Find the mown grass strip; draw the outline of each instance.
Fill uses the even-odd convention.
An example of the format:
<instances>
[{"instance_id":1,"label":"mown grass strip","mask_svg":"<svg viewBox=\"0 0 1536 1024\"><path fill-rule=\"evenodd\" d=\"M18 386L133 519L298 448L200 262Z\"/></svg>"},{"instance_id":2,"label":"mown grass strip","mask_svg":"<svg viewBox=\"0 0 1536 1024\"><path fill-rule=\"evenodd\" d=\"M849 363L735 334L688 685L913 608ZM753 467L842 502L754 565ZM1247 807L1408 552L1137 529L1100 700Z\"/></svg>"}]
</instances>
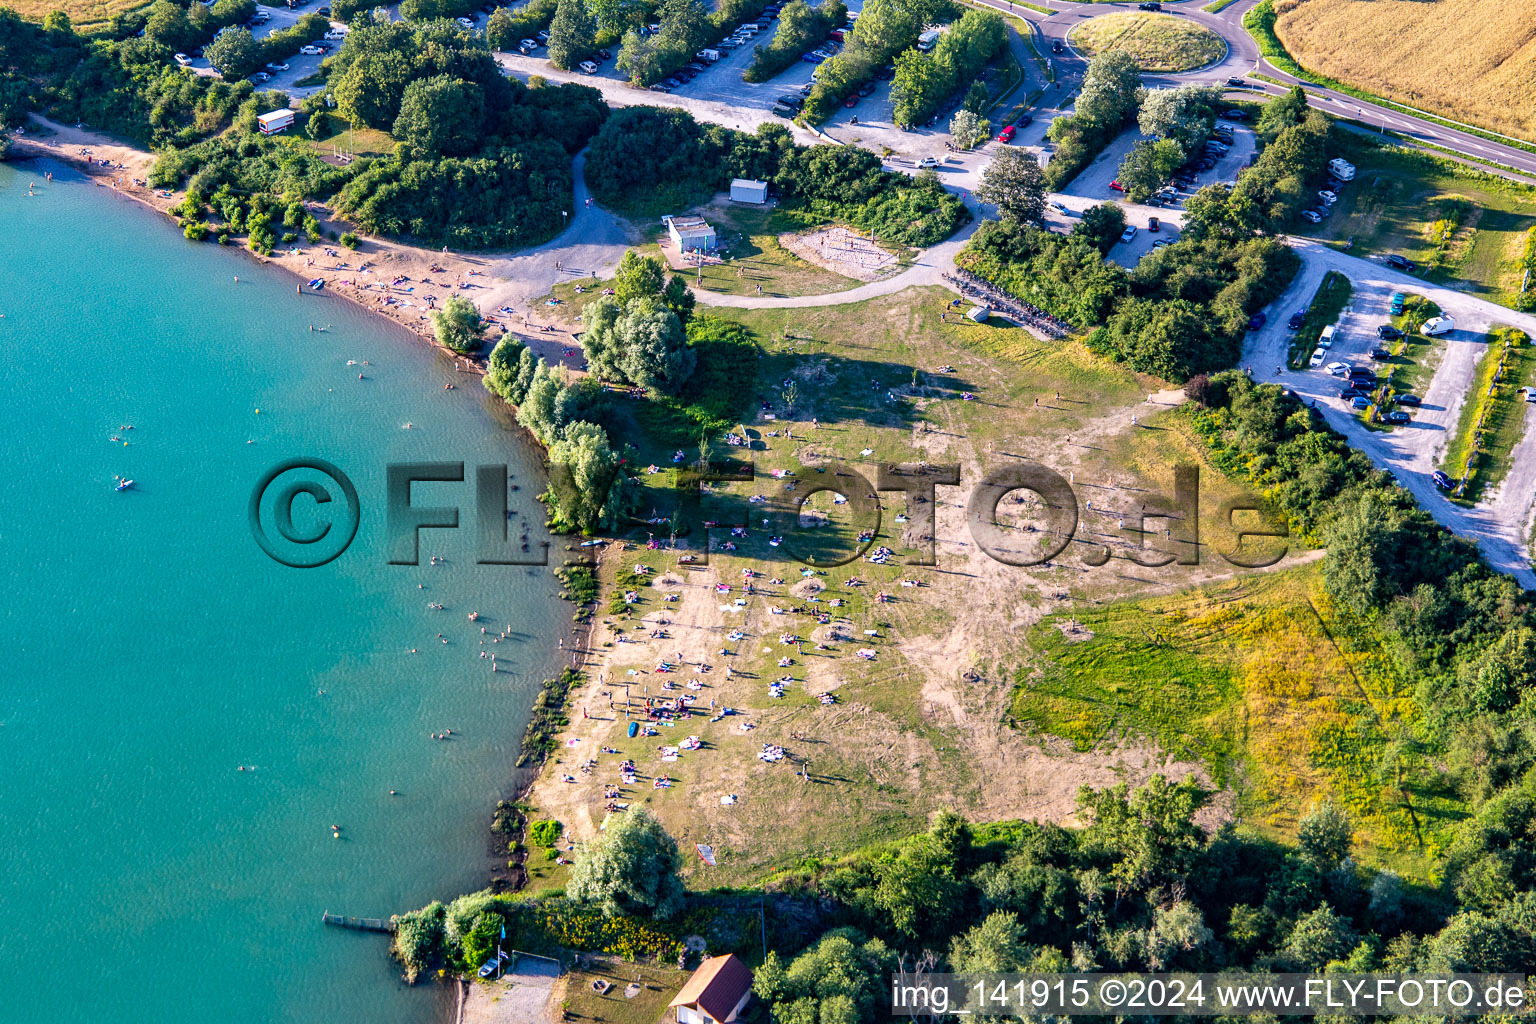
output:
<instances>
[{"instance_id":1,"label":"mown grass strip","mask_svg":"<svg viewBox=\"0 0 1536 1024\"><path fill-rule=\"evenodd\" d=\"M1236 2L1236 0L1213 0L1215 1L1206 5L1201 9L1208 13L1217 13Z\"/></svg>"},{"instance_id":2,"label":"mown grass strip","mask_svg":"<svg viewBox=\"0 0 1536 1024\"><path fill-rule=\"evenodd\" d=\"M1447 447L1442 469L1458 483L1453 499L1468 505L1475 505L1485 489L1497 484L1508 471L1511 453L1523 434L1526 412L1523 389L1532 384L1536 353L1524 332L1512 327L1495 327L1487 336L1487 349L1476 368L1469 399L1463 407L1455 436Z\"/></svg>"},{"instance_id":3,"label":"mown grass strip","mask_svg":"<svg viewBox=\"0 0 1536 1024\"><path fill-rule=\"evenodd\" d=\"M1320 284L1306 313L1303 325L1292 340L1290 351L1290 360L1293 369L1304 369L1325 327L1337 321L1352 295L1352 283L1348 277L1336 271L1329 271ZM1277 315L1289 315L1285 310L1279 310Z\"/></svg>"}]
</instances>

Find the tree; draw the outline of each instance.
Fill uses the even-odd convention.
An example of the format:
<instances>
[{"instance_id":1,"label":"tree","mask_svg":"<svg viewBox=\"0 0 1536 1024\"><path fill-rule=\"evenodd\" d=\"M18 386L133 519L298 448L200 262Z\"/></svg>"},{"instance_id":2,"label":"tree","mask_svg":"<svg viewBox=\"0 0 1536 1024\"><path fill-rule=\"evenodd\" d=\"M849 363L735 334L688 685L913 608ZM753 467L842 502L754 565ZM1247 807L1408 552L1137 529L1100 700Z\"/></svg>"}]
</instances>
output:
<instances>
[{"instance_id":1,"label":"tree","mask_svg":"<svg viewBox=\"0 0 1536 1024\"><path fill-rule=\"evenodd\" d=\"M653 300L642 300L626 311L618 326L618 332L622 342L619 364L624 379L652 391L672 395L677 394L693 371L697 356L686 344L686 338L680 321L676 314Z\"/></svg>"},{"instance_id":2,"label":"tree","mask_svg":"<svg viewBox=\"0 0 1536 1024\"><path fill-rule=\"evenodd\" d=\"M559 0L555 15L550 25L547 46L550 63L563 70L570 70L587 57L595 48L593 17L587 11L584 0Z\"/></svg>"},{"instance_id":3,"label":"tree","mask_svg":"<svg viewBox=\"0 0 1536 1024\"><path fill-rule=\"evenodd\" d=\"M530 351L524 343L510 334L504 334L493 349L488 361L486 375L481 379L485 388L512 404L517 404L526 390L526 383L519 380L523 353Z\"/></svg>"},{"instance_id":4,"label":"tree","mask_svg":"<svg viewBox=\"0 0 1536 1024\"><path fill-rule=\"evenodd\" d=\"M1353 832L1348 816L1328 800L1316 804L1299 822L1297 840L1300 852L1314 863L1321 871L1333 870L1350 852Z\"/></svg>"},{"instance_id":5,"label":"tree","mask_svg":"<svg viewBox=\"0 0 1536 1024\"><path fill-rule=\"evenodd\" d=\"M181 50L191 47L192 28L185 9L170 0L157 0L150 8L144 31L146 37L154 40L174 50Z\"/></svg>"},{"instance_id":6,"label":"tree","mask_svg":"<svg viewBox=\"0 0 1536 1024\"><path fill-rule=\"evenodd\" d=\"M588 533L600 527L612 527L618 524L622 486L620 475L621 457L611 449L607 435L601 426L589 422L577 421L564 426L560 439L550 446L548 458L551 465L565 467L570 473L568 488L551 485L552 511L557 521Z\"/></svg>"},{"instance_id":7,"label":"tree","mask_svg":"<svg viewBox=\"0 0 1536 1024\"><path fill-rule=\"evenodd\" d=\"M1140 84L1140 71L1133 57L1124 50L1108 50L1092 58L1084 75L1073 115L1074 120L1082 120L1098 128L1118 128L1135 110Z\"/></svg>"},{"instance_id":8,"label":"tree","mask_svg":"<svg viewBox=\"0 0 1536 1024\"><path fill-rule=\"evenodd\" d=\"M1141 97L1138 114L1138 124L1142 133L1156 139L1173 141L1178 145L1182 159L1188 159L1209 135L1214 125L1216 107L1220 101L1221 91L1213 87L1187 85L1176 88L1147 90Z\"/></svg>"},{"instance_id":9,"label":"tree","mask_svg":"<svg viewBox=\"0 0 1536 1024\"><path fill-rule=\"evenodd\" d=\"M396 139L422 151L427 157L468 155L479 147L485 113L483 94L478 85L445 74L413 80L404 90L399 114L394 123L393 134Z\"/></svg>"},{"instance_id":10,"label":"tree","mask_svg":"<svg viewBox=\"0 0 1536 1024\"><path fill-rule=\"evenodd\" d=\"M1192 817L1209 799L1210 794L1189 778L1174 785L1161 775L1153 775L1145 785L1131 793L1124 783L1099 792L1083 786L1078 795L1078 807L1093 819L1084 837L1090 848L1102 850L1115 860L1109 874L1123 892L1142 891L1153 885L1174 881L1186 876L1196 853L1204 847L1204 834Z\"/></svg>"},{"instance_id":11,"label":"tree","mask_svg":"<svg viewBox=\"0 0 1536 1024\"><path fill-rule=\"evenodd\" d=\"M349 122L388 131L392 130L399 115L404 93L414 74L414 68L405 54L394 50L362 54L339 75L332 78L338 113ZM372 30L365 28L354 30L344 47L352 45L352 38Z\"/></svg>"},{"instance_id":12,"label":"tree","mask_svg":"<svg viewBox=\"0 0 1536 1024\"><path fill-rule=\"evenodd\" d=\"M952 939L949 958L952 971L959 972L1007 973L1023 971L1035 952L1024 940L1023 928L1017 916L1011 912L993 911L980 924Z\"/></svg>"},{"instance_id":13,"label":"tree","mask_svg":"<svg viewBox=\"0 0 1536 1024\"><path fill-rule=\"evenodd\" d=\"M675 841L649 811L635 806L622 814L611 815L603 832L578 853L566 895L579 901L597 904L606 916L641 915L667 919L682 909L685 893L680 873L683 857Z\"/></svg>"},{"instance_id":14,"label":"tree","mask_svg":"<svg viewBox=\"0 0 1536 1024\"><path fill-rule=\"evenodd\" d=\"M1285 95L1272 99L1263 106L1255 129L1264 137L1272 139L1284 129L1299 124L1308 109L1307 93L1299 86L1294 86Z\"/></svg>"},{"instance_id":15,"label":"tree","mask_svg":"<svg viewBox=\"0 0 1536 1024\"><path fill-rule=\"evenodd\" d=\"M257 69L261 61L261 49L248 29L243 27L233 27L220 32L205 48L204 52L211 65L227 80L245 77Z\"/></svg>"},{"instance_id":16,"label":"tree","mask_svg":"<svg viewBox=\"0 0 1536 1024\"><path fill-rule=\"evenodd\" d=\"M660 260L653 257L643 256L632 250L626 250L616 271L613 282L614 299L620 306L627 307L636 299L658 296L663 290L664 266Z\"/></svg>"},{"instance_id":17,"label":"tree","mask_svg":"<svg viewBox=\"0 0 1536 1024\"><path fill-rule=\"evenodd\" d=\"M1154 141L1144 140L1136 142L1121 162L1117 174L1127 199L1133 202L1142 202L1165 183L1185 160L1185 155L1178 142L1171 139L1158 139Z\"/></svg>"},{"instance_id":18,"label":"tree","mask_svg":"<svg viewBox=\"0 0 1536 1024\"><path fill-rule=\"evenodd\" d=\"M962 104L965 109L979 115L986 111L990 103L990 92L985 83L978 79L974 81L968 90Z\"/></svg>"},{"instance_id":19,"label":"tree","mask_svg":"<svg viewBox=\"0 0 1536 1024\"><path fill-rule=\"evenodd\" d=\"M1046 189L1043 175L1035 156L1026 150L1011 148L1000 149L983 172L981 185L976 191L977 198L996 205L1000 217L1020 223L1037 223L1044 214Z\"/></svg>"},{"instance_id":20,"label":"tree","mask_svg":"<svg viewBox=\"0 0 1536 1024\"><path fill-rule=\"evenodd\" d=\"M468 353L478 348L482 342L484 327L479 314L473 303L460 296L452 296L446 302L443 309L433 312L434 333L439 342L456 353Z\"/></svg>"},{"instance_id":21,"label":"tree","mask_svg":"<svg viewBox=\"0 0 1536 1024\"><path fill-rule=\"evenodd\" d=\"M886 973L893 967L894 956L879 938L867 938L854 927L831 929L786 967L775 952L770 952L761 969L754 973L753 993L770 1005L771 1018L781 1024L849 1024L876 1019Z\"/></svg>"},{"instance_id":22,"label":"tree","mask_svg":"<svg viewBox=\"0 0 1536 1024\"><path fill-rule=\"evenodd\" d=\"M1355 945L1358 937L1348 921L1326 904L1322 906L1298 919L1282 949L1282 953L1297 970L1320 971L1331 961L1344 957Z\"/></svg>"},{"instance_id":23,"label":"tree","mask_svg":"<svg viewBox=\"0 0 1536 1024\"><path fill-rule=\"evenodd\" d=\"M1126 221L1123 210L1116 202L1105 202L1086 209L1071 230L1072 235L1086 238L1102 253L1106 254L1118 242L1125 228Z\"/></svg>"},{"instance_id":24,"label":"tree","mask_svg":"<svg viewBox=\"0 0 1536 1024\"><path fill-rule=\"evenodd\" d=\"M963 149L969 149L987 138L990 132L990 123L971 110L963 107L952 116L949 129L956 145Z\"/></svg>"},{"instance_id":25,"label":"tree","mask_svg":"<svg viewBox=\"0 0 1536 1024\"><path fill-rule=\"evenodd\" d=\"M899 124L913 124L927 119L933 107L940 101L948 76L931 56L914 48L903 51L895 59L895 75L891 87L894 120Z\"/></svg>"}]
</instances>

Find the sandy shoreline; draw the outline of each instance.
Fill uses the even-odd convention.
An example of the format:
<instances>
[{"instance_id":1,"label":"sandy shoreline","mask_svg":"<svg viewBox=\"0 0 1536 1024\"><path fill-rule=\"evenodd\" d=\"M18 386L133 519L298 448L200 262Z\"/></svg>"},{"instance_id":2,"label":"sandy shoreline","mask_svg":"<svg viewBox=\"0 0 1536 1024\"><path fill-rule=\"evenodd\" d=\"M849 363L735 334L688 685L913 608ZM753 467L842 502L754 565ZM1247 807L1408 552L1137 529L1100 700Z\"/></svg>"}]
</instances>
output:
<instances>
[{"instance_id":1,"label":"sandy shoreline","mask_svg":"<svg viewBox=\"0 0 1536 1024\"><path fill-rule=\"evenodd\" d=\"M364 237L356 251L333 242L295 243L264 257L241 245L237 247L256 261L292 272L303 295L316 296L302 286L313 278L325 281L320 296L338 296L409 331L467 366L482 371L491 346L505 332L521 339L549 362L579 367L582 362L574 333L555 322L541 323L528 303L550 290L543 281L498 276L495 271L505 255L455 253L445 249L436 251L385 239ZM89 130L71 128L35 115L28 127L51 133L40 136L25 132L14 137L9 162L40 158L62 162L92 177L98 185L174 219L171 209L180 203L184 193L172 190L168 198L145 184L156 156ZM470 357L457 355L437 343L431 324L429 298L439 307L453 294L471 300L491 326L484 349ZM304 201L323 229L339 234L353 229L321 203ZM498 312L502 307L515 309L514 315Z\"/></svg>"}]
</instances>

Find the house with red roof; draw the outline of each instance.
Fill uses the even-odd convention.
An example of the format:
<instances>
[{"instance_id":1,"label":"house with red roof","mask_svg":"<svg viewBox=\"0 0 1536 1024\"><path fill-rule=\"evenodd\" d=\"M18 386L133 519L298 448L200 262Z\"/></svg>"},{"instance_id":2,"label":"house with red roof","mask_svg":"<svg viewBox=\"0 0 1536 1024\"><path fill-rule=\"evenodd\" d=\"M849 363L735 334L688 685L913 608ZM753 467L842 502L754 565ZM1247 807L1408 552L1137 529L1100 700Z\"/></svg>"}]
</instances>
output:
<instances>
[{"instance_id":1,"label":"house with red roof","mask_svg":"<svg viewBox=\"0 0 1536 1024\"><path fill-rule=\"evenodd\" d=\"M751 996L753 974L742 960L733 954L705 960L668 1006L674 1010L677 1024L733 1024Z\"/></svg>"}]
</instances>

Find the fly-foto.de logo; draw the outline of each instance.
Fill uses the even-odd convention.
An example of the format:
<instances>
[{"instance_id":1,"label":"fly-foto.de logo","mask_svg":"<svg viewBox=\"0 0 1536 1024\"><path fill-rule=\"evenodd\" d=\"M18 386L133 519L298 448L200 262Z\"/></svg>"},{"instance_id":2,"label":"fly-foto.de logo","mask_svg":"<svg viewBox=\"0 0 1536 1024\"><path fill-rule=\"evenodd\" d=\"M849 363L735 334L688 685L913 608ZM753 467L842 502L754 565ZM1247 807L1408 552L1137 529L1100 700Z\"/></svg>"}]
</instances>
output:
<instances>
[{"instance_id":1,"label":"fly-foto.de logo","mask_svg":"<svg viewBox=\"0 0 1536 1024\"><path fill-rule=\"evenodd\" d=\"M962 508L969 541L994 560L1015 567L1043 566L1064 558L1099 567L1118 557L1144 568L1200 565L1207 548L1234 567L1256 569L1277 564L1287 553L1288 524L1257 497L1229 498L1203 510L1198 466L1174 466L1169 493L1136 490L1134 497L1082 498L1071 480L1044 464L1022 460L994 468L976 481L963 481L959 465L832 462L760 477L750 461L723 460L676 466L673 508L630 519L657 543L678 543L706 565L711 550L735 550L752 538L767 540L765 553L818 568L833 568L866 557L875 545L900 545L906 565L937 566L939 506ZM274 466L254 486L247 511L253 536L263 551L281 564L302 569L328 564L349 547L360 528L361 506L356 487L343 471L323 459L301 457ZM419 565L421 529L459 529L459 505L417 503L413 484L465 484L466 470L463 462L412 462L387 465L384 495L386 556L390 564ZM482 465L475 468L473 501L478 564L548 565L548 544L529 539L526 525L514 532L508 499L509 479L506 465ZM608 492L624 483L618 468L598 478L557 463L550 467L547 500L555 507L575 507L588 491ZM819 528L826 515L805 516L823 493L841 510L845 530ZM1202 525L1215 527L1225 546L1214 546L1202 539ZM953 489L967 486L962 502L954 500Z\"/></svg>"}]
</instances>

